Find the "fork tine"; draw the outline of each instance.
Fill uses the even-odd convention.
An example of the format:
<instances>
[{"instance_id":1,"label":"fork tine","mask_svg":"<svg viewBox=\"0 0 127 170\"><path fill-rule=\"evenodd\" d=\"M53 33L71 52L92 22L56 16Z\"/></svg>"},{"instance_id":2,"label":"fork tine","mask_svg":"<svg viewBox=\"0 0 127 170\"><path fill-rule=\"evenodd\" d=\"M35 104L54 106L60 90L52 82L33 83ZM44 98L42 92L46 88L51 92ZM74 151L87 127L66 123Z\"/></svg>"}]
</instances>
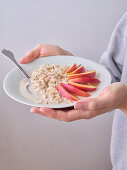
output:
<instances>
[{"instance_id":1,"label":"fork tine","mask_svg":"<svg viewBox=\"0 0 127 170\"><path fill-rule=\"evenodd\" d=\"M4 49L2 49L1 51L3 54Z\"/></svg>"},{"instance_id":2,"label":"fork tine","mask_svg":"<svg viewBox=\"0 0 127 170\"><path fill-rule=\"evenodd\" d=\"M4 53L8 50L4 49L0 51L2 51L2 53Z\"/></svg>"},{"instance_id":3,"label":"fork tine","mask_svg":"<svg viewBox=\"0 0 127 170\"><path fill-rule=\"evenodd\" d=\"M4 55L8 56L12 55L10 56L14 57L14 54L10 51L6 49L2 49L4 50L1 50Z\"/></svg>"}]
</instances>

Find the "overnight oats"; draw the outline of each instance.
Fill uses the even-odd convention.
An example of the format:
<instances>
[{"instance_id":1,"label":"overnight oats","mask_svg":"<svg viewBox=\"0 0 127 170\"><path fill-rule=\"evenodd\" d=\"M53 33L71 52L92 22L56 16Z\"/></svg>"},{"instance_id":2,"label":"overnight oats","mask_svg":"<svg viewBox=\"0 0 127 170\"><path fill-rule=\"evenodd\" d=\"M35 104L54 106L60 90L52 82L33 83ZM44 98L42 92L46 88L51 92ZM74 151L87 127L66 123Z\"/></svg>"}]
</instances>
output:
<instances>
[{"instance_id":1,"label":"overnight oats","mask_svg":"<svg viewBox=\"0 0 127 170\"><path fill-rule=\"evenodd\" d=\"M23 79L20 83L20 87L19 88L22 95L23 97L28 99L34 102L34 103L43 104L52 104L71 103L77 101L82 97L87 97L91 96L90 92L95 91L96 91L97 87L100 82L100 80L96 78L96 71L94 70L88 70L86 71L84 67L81 64L77 66L75 62L74 64L73 64L69 67L64 65L64 66L52 64L51 65L47 64L45 64L41 65L38 69L34 70L30 75L30 77L31 83L29 87L29 92L30 90L31 94L26 90L26 87L28 83L27 80Z\"/></svg>"},{"instance_id":2,"label":"overnight oats","mask_svg":"<svg viewBox=\"0 0 127 170\"><path fill-rule=\"evenodd\" d=\"M23 97L34 102L34 103L43 104L53 104L68 103L73 102L73 101L62 96L61 95L56 88L57 84L60 83L67 83L67 79L66 72L67 71L69 67L67 66L63 66L51 64L52 65L46 64L44 64L39 67L39 68L35 70L29 75L30 77L31 83L29 87L31 94L26 90L26 87L28 83L26 79L23 79L20 83L19 90Z\"/></svg>"}]
</instances>

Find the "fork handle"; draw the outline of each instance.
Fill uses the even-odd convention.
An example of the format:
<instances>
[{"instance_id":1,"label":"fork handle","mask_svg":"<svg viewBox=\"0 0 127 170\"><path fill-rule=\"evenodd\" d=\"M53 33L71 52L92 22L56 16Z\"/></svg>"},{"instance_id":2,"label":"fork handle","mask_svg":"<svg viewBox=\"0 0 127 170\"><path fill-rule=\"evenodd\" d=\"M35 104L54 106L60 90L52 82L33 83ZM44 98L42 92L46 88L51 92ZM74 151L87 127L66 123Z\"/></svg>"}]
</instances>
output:
<instances>
[{"instance_id":1,"label":"fork handle","mask_svg":"<svg viewBox=\"0 0 127 170\"><path fill-rule=\"evenodd\" d=\"M30 77L29 76L18 63L15 58L13 53L11 51L4 49L2 50L1 50L3 54L15 64L16 64L17 67L24 76L25 76L29 83L30 83Z\"/></svg>"},{"instance_id":2,"label":"fork handle","mask_svg":"<svg viewBox=\"0 0 127 170\"><path fill-rule=\"evenodd\" d=\"M14 61L13 61L16 65L17 67L20 71L27 79L29 81L30 81L30 77L29 76L22 68L17 62L16 60Z\"/></svg>"},{"instance_id":3,"label":"fork handle","mask_svg":"<svg viewBox=\"0 0 127 170\"><path fill-rule=\"evenodd\" d=\"M18 63L15 59L15 58L11 56L11 57L6 56L15 64L16 64L17 67L20 71L26 78L28 81L29 83L30 81L30 77L29 76Z\"/></svg>"}]
</instances>

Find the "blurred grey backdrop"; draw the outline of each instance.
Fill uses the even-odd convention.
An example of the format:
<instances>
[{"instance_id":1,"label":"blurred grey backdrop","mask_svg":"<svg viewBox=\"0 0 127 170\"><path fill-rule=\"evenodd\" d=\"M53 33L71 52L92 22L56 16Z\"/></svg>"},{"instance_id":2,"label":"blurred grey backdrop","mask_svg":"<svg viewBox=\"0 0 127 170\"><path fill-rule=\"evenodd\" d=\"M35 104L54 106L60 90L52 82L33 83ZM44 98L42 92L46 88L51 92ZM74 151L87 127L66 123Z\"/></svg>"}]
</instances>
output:
<instances>
[{"instance_id":1,"label":"blurred grey backdrop","mask_svg":"<svg viewBox=\"0 0 127 170\"><path fill-rule=\"evenodd\" d=\"M0 169L3 170L71 170L111 170L110 153L110 142L113 113L109 113L102 115L90 120L82 120L69 123L61 122L40 116L29 112L30 107L18 103L9 98L3 91L2 83L5 76L14 66L11 62L6 59L0 54ZM88 58L98 62L101 55L106 49L112 32L116 24L119 19L127 9L127 0L98 0L94 1L90 0L22 0L0 0L0 49L7 48L13 51L18 60L29 50L39 43L56 44L70 51L77 56Z\"/></svg>"}]
</instances>

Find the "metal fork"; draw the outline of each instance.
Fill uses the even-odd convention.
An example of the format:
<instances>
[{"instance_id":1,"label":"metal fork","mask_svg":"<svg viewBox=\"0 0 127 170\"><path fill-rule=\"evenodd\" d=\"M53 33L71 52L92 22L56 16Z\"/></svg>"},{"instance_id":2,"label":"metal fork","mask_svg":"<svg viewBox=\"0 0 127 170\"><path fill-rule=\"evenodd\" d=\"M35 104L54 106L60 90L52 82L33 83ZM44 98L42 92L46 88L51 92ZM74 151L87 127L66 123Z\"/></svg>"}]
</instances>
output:
<instances>
[{"instance_id":1,"label":"metal fork","mask_svg":"<svg viewBox=\"0 0 127 170\"><path fill-rule=\"evenodd\" d=\"M23 75L24 77L25 75L26 80L27 78L28 84L26 87L27 91L31 94L30 89L29 91L29 86L31 82L30 81L30 77L28 75L23 69L17 62L15 58L13 53L11 51L5 49L1 50L4 55L9 58L12 62L16 64L17 67Z\"/></svg>"}]
</instances>

